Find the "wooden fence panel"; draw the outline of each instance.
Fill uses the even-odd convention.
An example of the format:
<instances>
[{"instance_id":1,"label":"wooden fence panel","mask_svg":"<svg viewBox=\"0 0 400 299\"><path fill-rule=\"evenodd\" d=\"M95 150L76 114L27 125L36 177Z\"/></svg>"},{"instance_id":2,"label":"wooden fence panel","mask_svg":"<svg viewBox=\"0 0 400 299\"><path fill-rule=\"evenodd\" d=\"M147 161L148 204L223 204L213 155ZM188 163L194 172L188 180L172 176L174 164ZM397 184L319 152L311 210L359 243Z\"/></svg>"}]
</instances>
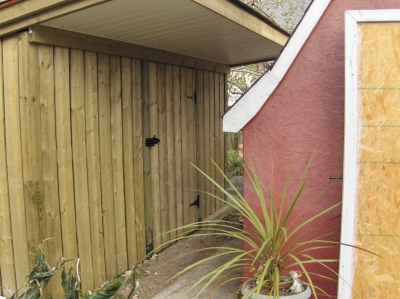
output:
<instances>
[{"instance_id":1,"label":"wooden fence panel","mask_svg":"<svg viewBox=\"0 0 400 299\"><path fill-rule=\"evenodd\" d=\"M1 231L4 241L0 251L0 281L15 288L24 283L38 245L44 238L55 238L45 244L50 265L58 263L61 257L81 259L81 273L84 291L91 289L114 277L145 258L146 246L152 242L154 247L175 237L180 231L162 234L170 230L205 218L216 210L215 202L201 195L200 209L189 204L196 200L197 190L211 191L211 185L189 163L195 164L213 176L210 157L220 163L223 150L220 130L221 98L224 75L181 67L147 62L116 56L49 46L29 44L26 32L0 39L0 70L0 152L0 169L2 178L0 184ZM161 139L161 143L152 148L144 147L144 139L154 135ZM60 297L59 278L54 278L58 285L48 294L55 298ZM197 91L197 104L190 97Z\"/></svg>"}]
</instances>

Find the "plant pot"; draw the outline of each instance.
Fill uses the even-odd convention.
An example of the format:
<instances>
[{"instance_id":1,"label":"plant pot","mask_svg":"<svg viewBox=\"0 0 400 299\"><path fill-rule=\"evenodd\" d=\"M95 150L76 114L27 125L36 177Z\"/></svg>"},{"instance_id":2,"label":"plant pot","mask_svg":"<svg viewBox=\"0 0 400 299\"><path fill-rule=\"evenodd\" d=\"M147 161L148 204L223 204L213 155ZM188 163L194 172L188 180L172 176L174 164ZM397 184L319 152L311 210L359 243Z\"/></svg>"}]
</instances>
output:
<instances>
[{"instance_id":1,"label":"plant pot","mask_svg":"<svg viewBox=\"0 0 400 299\"><path fill-rule=\"evenodd\" d=\"M311 297L311 289L308 285L303 285L304 289L306 289L302 292L303 293L280 296L280 298L291 299L307 299ZM249 291L247 287L247 286L251 284L251 283L254 284L254 280L250 279L243 283L241 290L242 295L246 295ZM275 298L268 295L259 294L257 298L257 294L252 294L250 298L251 299L271 299Z\"/></svg>"}]
</instances>

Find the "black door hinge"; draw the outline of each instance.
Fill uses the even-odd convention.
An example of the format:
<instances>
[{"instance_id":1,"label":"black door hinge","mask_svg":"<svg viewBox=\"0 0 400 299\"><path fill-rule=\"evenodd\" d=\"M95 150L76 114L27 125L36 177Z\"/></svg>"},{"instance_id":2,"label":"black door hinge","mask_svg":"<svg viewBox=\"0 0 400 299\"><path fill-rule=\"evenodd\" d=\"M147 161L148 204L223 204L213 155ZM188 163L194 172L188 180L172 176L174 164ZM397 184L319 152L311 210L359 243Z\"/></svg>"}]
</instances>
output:
<instances>
[{"instance_id":1,"label":"black door hinge","mask_svg":"<svg viewBox=\"0 0 400 299\"><path fill-rule=\"evenodd\" d=\"M195 90L193 94L194 95L187 96L188 99L190 99L194 100L195 104L197 104L197 95Z\"/></svg>"},{"instance_id":2,"label":"black door hinge","mask_svg":"<svg viewBox=\"0 0 400 299\"><path fill-rule=\"evenodd\" d=\"M196 198L196 200L189 205L192 206L197 206L198 209L200 206L200 196L199 194Z\"/></svg>"}]
</instances>

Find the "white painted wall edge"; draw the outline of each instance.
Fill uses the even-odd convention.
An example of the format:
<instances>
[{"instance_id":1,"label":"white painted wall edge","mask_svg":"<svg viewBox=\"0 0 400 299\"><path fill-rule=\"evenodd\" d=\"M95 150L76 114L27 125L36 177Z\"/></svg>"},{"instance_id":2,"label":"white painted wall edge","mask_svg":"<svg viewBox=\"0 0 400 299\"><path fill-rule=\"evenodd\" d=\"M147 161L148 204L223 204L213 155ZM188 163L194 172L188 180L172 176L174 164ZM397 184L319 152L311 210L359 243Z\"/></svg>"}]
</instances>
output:
<instances>
[{"instance_id":1,"label":"white painted wall edge","mask_svg":"<svg viewBox=\"0 0 400 299\"><path fill-rule=\"evenodd\" d=\"M344 153L343 176L342 209L342 222L341 227L346 229L341 229L341 241L339 271L338 298L343 299L352 299L352 285L354 274L353 264L354 252L355 249L350 246L354 245L355 223L355 204L357 193L358 167L357 163L358 159L358 150L357 146L359 138L358 91L358 46L360 38L358 28L358 23L373 22L400 22L400 10L350 10L345 12L345 96Z\"/></svg>"},{"instance_id":2,"label":"white painted wall edge","mask_svg":"<svg viewBox=\"0 0 400 299\"><path fill-rule=\"evenodd\" d=\"M322 16L331 0L314 0L293 36L292 36L272 69L263 75L263 77L254 84L247 92L223 117L223 132L238 132L255 116L271 95L279 84L287 72Z\"/></svg>"},{"instance_id":3,"label":"white painted wall edge","mask_svg":"<svg viewBox=\"0 0 400 299\"><path fill-rule=\"evenodd\" d=\"M346 244L351 246L341 245L340 250L339 271L338 298L351 298L353 275L352 267L354 254L352 245L354 244L354 223L356 190L356 186L358 174L357 159L358 125L359 116L358 115L358 92L357 88L358 82L358 52L357 48L359 39L357 23L352 14L345 12L345 112L344 129L345 133L344 142L343 188L342 197L342 222L341 227L346 229L341 229L341 243Z\"/></svg>"}]
</instances>

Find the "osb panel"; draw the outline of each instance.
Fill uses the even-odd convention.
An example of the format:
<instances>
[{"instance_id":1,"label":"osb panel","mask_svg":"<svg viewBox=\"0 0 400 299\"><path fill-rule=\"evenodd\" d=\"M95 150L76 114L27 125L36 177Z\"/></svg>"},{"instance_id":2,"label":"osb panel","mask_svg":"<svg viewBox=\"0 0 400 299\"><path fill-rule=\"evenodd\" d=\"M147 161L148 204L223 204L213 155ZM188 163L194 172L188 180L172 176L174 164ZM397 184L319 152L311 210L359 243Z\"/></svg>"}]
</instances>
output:
<instances>
[{"instance_id":1,"label":"osb panel","mask_svg":"<svg viewBox=\"0 0 400 299\"><path fill-rule=\"evenodd\" d=\"M356 209L356 245L379 254L382 258L377 257L360 250L356 250L354 278L353 284L354 298L397 298L400 291L400 262L398 258L400 249L400 227L398 210L400 205L400 122L399 116L400 108L400 76L398 69L400 65L400 24L393 23L360 24L362 35L359 48L360 68L359 72L360 128L359 153L359 172Z\"/></svg>"}]
</instances>

